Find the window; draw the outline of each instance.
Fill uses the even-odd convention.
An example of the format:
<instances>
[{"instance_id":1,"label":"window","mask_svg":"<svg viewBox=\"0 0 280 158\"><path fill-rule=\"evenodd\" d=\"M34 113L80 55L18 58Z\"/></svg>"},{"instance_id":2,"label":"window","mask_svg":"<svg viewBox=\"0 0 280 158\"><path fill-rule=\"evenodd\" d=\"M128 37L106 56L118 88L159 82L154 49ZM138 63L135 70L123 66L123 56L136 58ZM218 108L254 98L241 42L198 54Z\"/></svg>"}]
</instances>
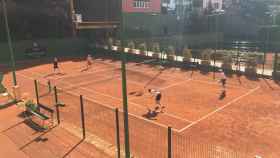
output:
<instances>
[{"instance_id":1,"label":"window","mask_svg":"<svg viewBox=\"0 0 280 158\"><path fill-rule=\"evenodd\" d=\"M133 5L134 8L150 8L150 0L134 0Z\"/></svg>"},{"instance_id":2,"label":"window","mask_svg":"<svg viewBox=\"0 0 280 158\"><path fill-rule=\"evenodd\" d=\"M214 3L214 7L215 9L219 9L219 3Z\"/></svg>"}]
</instances>

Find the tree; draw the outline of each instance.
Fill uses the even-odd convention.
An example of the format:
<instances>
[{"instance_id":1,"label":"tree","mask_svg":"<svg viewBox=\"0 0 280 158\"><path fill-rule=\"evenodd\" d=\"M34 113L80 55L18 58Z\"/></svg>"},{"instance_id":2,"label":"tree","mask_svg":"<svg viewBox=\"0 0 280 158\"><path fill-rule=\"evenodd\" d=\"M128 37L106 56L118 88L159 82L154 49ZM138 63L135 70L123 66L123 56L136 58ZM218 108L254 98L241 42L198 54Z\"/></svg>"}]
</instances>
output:
<instances>
[{"instance_id":1,"label":"tree","mask_svg":"<svg viewBox=\"0 0 280 158\"><path fill-rule=\"evenodd\" d=\"M72 32L71 25L71 18L69 15L69 9L68 5L67 0L63 0L59 1L55 0L8 0L7 5L9 17L9 23L13 38L17 40L26 39L42 38L55 37L70 36ZM0 8L0 17L3 11ZM1 27L3 27L0 23Z\"/></svg>"},{"instance_id":2,"label":"tree","mask_svg":"<svg viewBox=\"0 0 280 158\"><path fill-rule=\"evenodd\" d=\"M245 18L248 20L252 20L258 23L262 23L262 24L266 21L267 17L266 14L269 10L268 8L269 2L265 1L255 0L246 0L244 1L240 1L240 14Z\"/></svg>"},{"instance_id":3,"label":"tree","mask_svg":"<svg viewBox=\"0 0 280 158\"><path fill-rule=\"evenodd\" d=\"M141 56L142 55L146 55L147 48L147 44L144 42L138 45L140 46L138 47L140 51Z\"/></svg>"},{"instance_id":4,"label":"tree","mask_svg":"<svg viewBox=\"0 0 280 158\"><path fill-rule=\"evenodd\" d=\"M222 69L225 70L223 71L227 73L231 71L232 69L232 56L230 55L226 55L228 56L224 56L223 58L222 65Z\"/></svg>"},{"instance_id":5,"label":"tree","mask_svg":"<svg viewBox=\"0 0 280 158\"><path fill-rule=\"evenodd\" d=\"M134 48L135 50L135 43L133 41L129 41L128 44L129 51L131 54Z\"/></svg>"},{"instance_id":6,"label":"tree","mask_svg":"<svg viewBox=\"0 0 280 158\"><path fill-rule=\"evenodd\" d=\"M246 67L245 68L245 72L248 76L252 77L256 77L255 76L257 73L257 62L255 57L247 57Z\"/></svg>"},{"instance_id":7,"label":"tree","mask_svg":"<svg viewBox=\"0 0 280 158\"><path fill-rule=\"evenodd\" d=\"M159 43L155 42L152 44L152 52L153 52L152 56L155 58L159 58L160 53L161 51L160 52L160 47Z\"/></svg>"},{"instance_id":8,"label":"tree","mask_svg":"<svg viewBox=\"0 0 280 158\"><path fill-rule=\"evenodd\" d=\"M167 54L167 59L173 61L175 56L175 49L171 44L169 47L168 45Z\"/></svg>"},{"instance_id":9,"label":"tree","mask_svg":"<svg viewBox=\"0 0 280 158\"><path fill-rule=\"evenodd\" d=\"M184 62L190 62L192 57L192 54L191 49L190 49L186 47L185 49L184 47L183 53L182 53L184 58L183 59Z\"/></svg>"}]
</instances>

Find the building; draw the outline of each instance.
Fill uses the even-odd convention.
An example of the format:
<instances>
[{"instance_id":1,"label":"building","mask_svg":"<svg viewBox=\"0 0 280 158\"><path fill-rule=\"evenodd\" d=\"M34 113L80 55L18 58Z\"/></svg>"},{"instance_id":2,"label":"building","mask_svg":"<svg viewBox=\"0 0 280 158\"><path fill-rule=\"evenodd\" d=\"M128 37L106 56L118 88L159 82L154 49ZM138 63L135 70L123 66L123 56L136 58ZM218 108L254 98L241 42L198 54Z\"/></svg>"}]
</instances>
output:
<instances>
[{"instance_id":1,"label":"building","mask_svg":"<svg viewBox=\"0 0 280 158\"><path fill-rule=\"evenodd\" d=\"M223 9L226 9L234 5L236 5L240 4L240 0L223 0Z\"/></svg>"},{"instance_id":2,"label":"building","mask_svg":"<svg viewBox=\"0 0 280 158\"><path fill-rule=\"evenodd\" d=\"M122 5L123 11L123 12L128 13L160 13L161 11L161 0L127 0L123 1L123 7Z\"/></svg>"},{"instance_id":3,"label":"building","mask_svg":"<svg viewBox=\"0 0 280 158\"><path fill-rule=\"evenodd\" d=\"M223 8L223 1L225 0L203 0L203 8L206 9L210 7L209 5L212 5L213 9L216 10L222 10Z\"/></svg>"},{"instance_id":4,"label":"building","mask_svg":"<svg viewBox=\"0 0 280 158\"><path fill-rule=\"evenodd\" d=\"M192 10L193 5L192 0L175 0L175 4L177 19L179 19L188 18Z\"/></svg>"},{"instance_id":5,"label":"building","mask_svg":"<svg viewBox=\"0 0 280 158\"><path fill-rule=\"evenodd\" d=\"M122 15L123 19L123 30L126 38L144 38L153 36L157 36L167 34L172 34L178 30L176 16L171 12L169 8L173 9L172 5L174 5L171 0L102 0L73 0L73 7L72 12L76 15L78 14L82 16L82 22L76 22L76 28L81 30L82 29L86 29L97 32L95 34L115 34L119 25L121 16ZM120 6L120 2L122 1L122 6ZM93 38L94 38L98 35L94 35ZM121 10L123 14L120 14Z\"/></svg>"}]
</instances>

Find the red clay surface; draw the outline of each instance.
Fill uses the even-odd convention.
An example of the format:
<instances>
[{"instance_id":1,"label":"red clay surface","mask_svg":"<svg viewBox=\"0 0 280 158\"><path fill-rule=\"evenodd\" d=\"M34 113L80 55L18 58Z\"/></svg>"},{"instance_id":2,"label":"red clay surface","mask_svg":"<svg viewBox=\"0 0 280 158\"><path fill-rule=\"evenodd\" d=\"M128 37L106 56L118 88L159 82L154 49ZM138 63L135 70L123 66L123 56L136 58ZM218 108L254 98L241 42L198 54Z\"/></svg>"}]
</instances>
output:
<instances>
[{"instance_id":1,"label":"red clay surface","mask_svg":"<svg viewBox=\"0 0 280 158\"><path fill-rule=\"evenodd\" d=\"M219 98L222 88L218 82L219 74L216 74L216 80L213 79L213 73L202 74L198 71L185 71L175 68L161 69L148 65L132 63L127 63L127 83L129 112L135 117L140 118L154 126L170 126L183 137L189 137L196 142L220 146L230 151L237 151L249 157L257 155L267 158L275 158L280 157L280 138L279 134L280 128L280 114L279 116L280 104L279 98L280 92L280 87L272 81L267 79L250 80L243 76L239 77L235 75L228 77L227 94L225 98L220 100ZM120 61L102 60L99 59L95 60L91 70L81 72L86 63L78 60L67 60L60 64L62 75L52 75L52 65L47 63L22 69L17 72L22 91L28 91L33 88L33 83L32 79L37 79L41 82L45 83L49 80L55 85L76 96L82 95L89 99L113 108L115 107L122 108L122 97L120 65ZM160 113L155 117L149 120L143 116L147 113L148 108L154 108L154 98L147 92L149 88L161 89L163 95L162 104L166 106L164 113ZM71 107L78 113L73 115L73 124L79 124L74 122L78 119L79 105ZM11 77L10 73L5 76L5 84L10 85ZM67 99L63 101L79 104L79 100L72 101ZM101 116L105 117L113 117L108 120L114 121L112 112L111 116ZM72 115L66 111L62 111L62 114ZM134 127L149 130L147 125L147 129L144 127ZM177 157L185 157L187 156L178 154ZM136 126L132 120L132 126ZM138 144L132 142L132 146ZM162 155L159 157L166 157L166 155ZM104 127L104 131L109 130ZM63 93L59 94L62 98Z\"/></svg>"}]
</instances>

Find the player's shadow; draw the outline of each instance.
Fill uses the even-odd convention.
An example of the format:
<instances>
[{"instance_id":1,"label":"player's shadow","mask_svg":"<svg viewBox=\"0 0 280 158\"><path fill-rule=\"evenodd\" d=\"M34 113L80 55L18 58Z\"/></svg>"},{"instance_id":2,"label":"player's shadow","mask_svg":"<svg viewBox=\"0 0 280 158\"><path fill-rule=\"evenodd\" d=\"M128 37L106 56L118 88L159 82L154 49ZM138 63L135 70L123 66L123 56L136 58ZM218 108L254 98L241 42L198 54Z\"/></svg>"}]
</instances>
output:
<instances>
[{"instance_id":1,"label":"player's shadow","mask_svg":"<svg viewBox=\"0 0 280 158\"><path fill-rule=\"evenodd\" d=\"M153 111L149 110L146 114L142 115L144 117L150 120L157 120L156 117L158 116L159 112L154 111L156 110Z\"/></svg>"},{"instance_id":2,"label":"player's shadow","mask_svg":"<svg viewBox=\"0 0 280 158\"><path fill-rule=\"evenodd\" d=\"M219 100L223 100L226 96L226 91L222 91L219 97Z\"/></svg>"},{"instance_id":3,"label":"player's shadow","mask_svg":"<svg viewBox=\"0 0 280 158\"><path fill-rule=\"evenodd\" d=\"M87 68L84 68L80 71L83 72L90 70L90 67L85 67Z\"/></svg>"},{"instance_id":4,"label":"player's shadow","mask_svg":"<svg viewBox=\"0 0 280 158\"><path fill-rule=\"evenodd\" d=\"M268 81L264 78L263 79L265 84L272 90L274 90L274 89Z\"/></svg>"},{"instance_id":5,"label":"player's shadow","mask_svg":"<svg viewBox=\"0 0 280 158\"><path fill-rule=\"evenodd\" d=\"M143 92L141 91L132 91L134 92L130 92L129 95L138 96L136 97L143 96Z\"/></svg>"},{"instance_id":6,"label":"player's shadow","mask_svg":"<svg viewBox=\"0 0 280 158\"><path fill-rule=\"evenodd\" d=\"M145 85L144 88L151 84L154 80L155 80L163 73L164 69L160 70L153 78L150 79L152 80L148 81Z\"/></svg>"}]
</instances>

